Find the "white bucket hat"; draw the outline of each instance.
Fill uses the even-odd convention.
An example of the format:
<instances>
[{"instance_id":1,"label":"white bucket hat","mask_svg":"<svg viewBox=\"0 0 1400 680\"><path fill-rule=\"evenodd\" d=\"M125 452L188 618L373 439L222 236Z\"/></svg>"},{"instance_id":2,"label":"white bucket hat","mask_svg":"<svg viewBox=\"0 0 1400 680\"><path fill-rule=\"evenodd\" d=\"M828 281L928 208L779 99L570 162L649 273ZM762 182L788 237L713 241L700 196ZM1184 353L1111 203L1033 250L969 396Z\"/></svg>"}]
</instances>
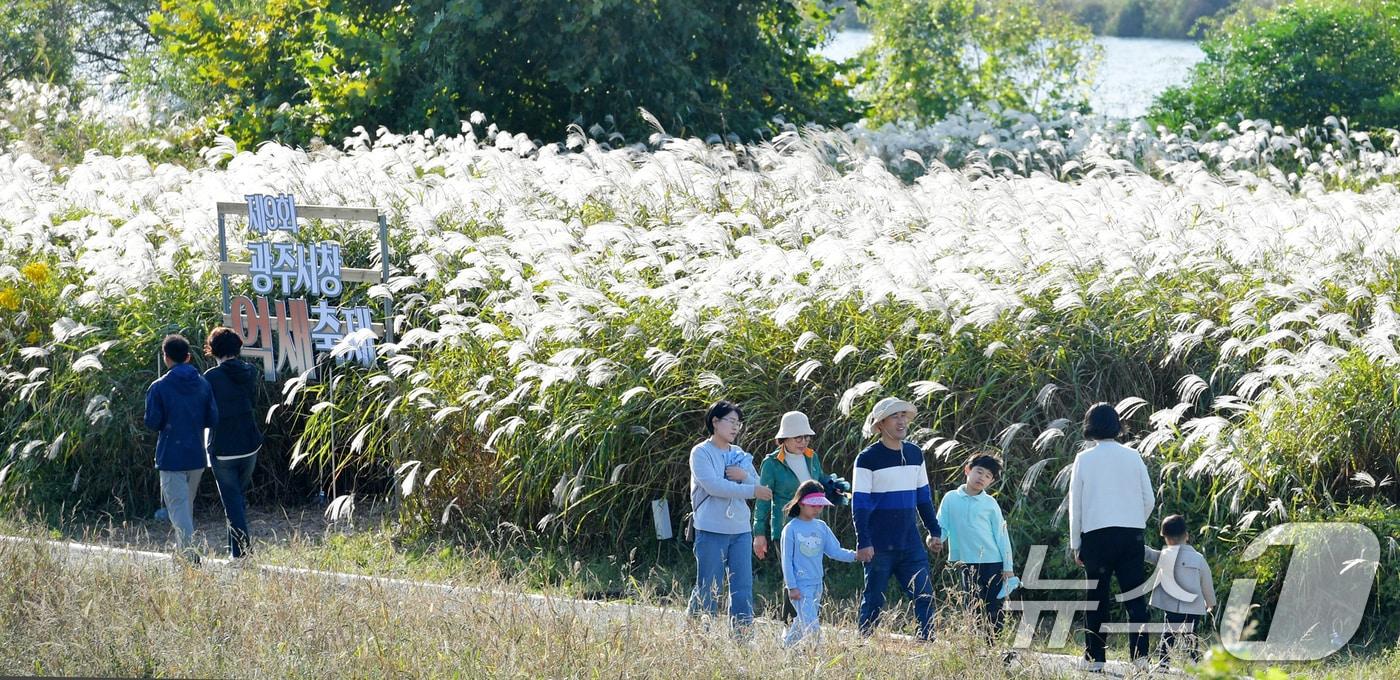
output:
<instances>
[{"instance_id":1,"label":"white bucket hat","mask_svg":"<svg viewBox=\"0 0 1400 680\"><path fill-rule=\"evenodd\" d=\"M901 412L909 412L912 416L917 413L917 409L912 403L893 397L888 397L877 402L865 420L862 432L865 437L872 437L875 433L875 425L886 418Z\"/></svg>"},{"instance_id":2,"label":"white bucket hat","mask_svg":"<svg viewBox=\"0 0 1400 680\"><path fill-rule=\"evenodd\" d=\"M815 436L815 433L810 426L808 418L804 413L797 411L790 411L783 415L775 439L779 440L792 437L805 436Z\"/></svg>"}]
</instances>

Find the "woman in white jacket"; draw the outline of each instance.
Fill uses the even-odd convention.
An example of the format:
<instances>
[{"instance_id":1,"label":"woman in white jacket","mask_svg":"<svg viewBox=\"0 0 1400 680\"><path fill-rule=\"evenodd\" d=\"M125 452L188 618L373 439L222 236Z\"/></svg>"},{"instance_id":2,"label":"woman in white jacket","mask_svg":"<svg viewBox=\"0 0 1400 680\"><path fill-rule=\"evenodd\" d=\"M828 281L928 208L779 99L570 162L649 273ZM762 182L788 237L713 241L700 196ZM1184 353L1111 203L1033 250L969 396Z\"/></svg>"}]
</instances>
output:
<instances>
[{"instance_id":1,"label":"woman in white jacket","mask_svg":"<svg viewBox=\"0 0 1400 680\"><path fill-rule=\"evenodd\" d=\"M1112 405L1098 402L1087 411L1084 418L1084 437L1093 445L1077 455L1071 471L1069 498L1070 542L1077 563L1085 568L1088 578L1096 583L1090 596L1097 602L1097 608L1088 612L1084 659L1088 670L1102 670L1105 659L1105 642L1100 627L1109 616L1112 602L1109 578L1117 578L1120 592L1132 595L1125 603L1130 624L1144 624L1149 620L1142 586L1147 579L1143 564L1145 526L1155 504L1153 486L1140 453L1115 441L1121 432L1119 416ZM1138 630L1129 633L1129 652L1135 664L1147 663L1148 635Z\"/></svg>"}]
</instances>

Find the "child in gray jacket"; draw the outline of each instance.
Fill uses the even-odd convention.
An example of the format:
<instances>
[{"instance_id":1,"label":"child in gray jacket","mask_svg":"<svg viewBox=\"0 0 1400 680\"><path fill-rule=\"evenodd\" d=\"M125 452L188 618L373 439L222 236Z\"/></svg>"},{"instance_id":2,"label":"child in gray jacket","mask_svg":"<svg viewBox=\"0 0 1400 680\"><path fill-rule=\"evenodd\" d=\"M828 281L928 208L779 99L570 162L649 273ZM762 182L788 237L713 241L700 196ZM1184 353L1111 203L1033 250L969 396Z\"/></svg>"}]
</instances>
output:
<instances>
[{"instance_id":1,"label":"child in gray jacket","mask_svg":"<svg viewBox=\"0 0 1400 680\"><path fill-rule=\"evenodd\" d=\"M1160 664L1165 667L1171 650L1181 638L1194 637L1195 623L1217 605L1210 567L1203 556L1188 544L1189 534L1185 519L1180 515L1171 515L1161 522L1161 534L1167 546L1159 551L1145 545L1145 560L1157 564L1153 579L1155 585L1150 598L1150 606L1163 610L1165 621L1170 628L1163 634L1157 652ZM1199 659L1199 651L1193 643L1187 651L1193 660Z\"/></svg>"}]
</instances>

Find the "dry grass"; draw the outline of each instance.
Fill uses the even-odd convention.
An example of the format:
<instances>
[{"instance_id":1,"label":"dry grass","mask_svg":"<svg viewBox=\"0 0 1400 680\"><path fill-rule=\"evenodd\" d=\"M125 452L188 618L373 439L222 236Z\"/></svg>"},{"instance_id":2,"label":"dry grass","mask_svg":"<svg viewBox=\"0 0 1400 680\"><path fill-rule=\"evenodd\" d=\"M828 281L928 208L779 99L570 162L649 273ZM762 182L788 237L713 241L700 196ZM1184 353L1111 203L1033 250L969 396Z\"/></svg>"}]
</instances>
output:
<instances>
[{"instance_id":1,"label":"dry grass","mask_svg":"<svg viewBox=\"0 0 1400 680\"><path fill-rule=\"evenodd\" d=\"M826 644L817 652L790 653L778 646L775 627L762 629L753 645L737 645L720 631L704 632L675 614L644 605L604 609L510 592L412 590L372 584L337 585L329 580L264 573L108 562L70 565L42 544L0 544L0 571L7 575L0 587L0 674L240 677L502 677L796 677L812 674L829 677L1004 677L1003 668L972 637L950 632L939 644L915 646L891 640L859 647L849 632L829 631ZM1054 671L1027 667L1015 677L1057 677Z\"/></svg>"},{"instance_id":2,"label":"dry grass","mask_svg":"<svg viewBox=\"0 0 1400 680\"><path fill-rule=\"evenodd\" d=\"M238 571L207 563L204 568L96 557L76 561L44 541L0 543L0 674L192 677L879 677L1036 678L1079 677L1059 658L1029 652L1010 670L998 663L998 653L968 631L967 621L949 606L940 608L937 643L921 646L887 635L863 646L854 632L854 600L835 600L824 613L824 641L820 649L792 652L779 645L780 625L764 621L751 645L733 643L722 624L707 632L681 615L670 598L647 593L626 604L588 602L527 592L500 571L465 579L477 585L455 587L333 578L247 567ZM1336 656L1315 664L1283 664L1281 669L1247 665L1223 656L1199 669L1201 678L1347 678L1400 676L1400 655L1390 652L1362 657ZM910 628L909 612L895 609L886 625L893 630Z\"/></svg>"}]
</instances>

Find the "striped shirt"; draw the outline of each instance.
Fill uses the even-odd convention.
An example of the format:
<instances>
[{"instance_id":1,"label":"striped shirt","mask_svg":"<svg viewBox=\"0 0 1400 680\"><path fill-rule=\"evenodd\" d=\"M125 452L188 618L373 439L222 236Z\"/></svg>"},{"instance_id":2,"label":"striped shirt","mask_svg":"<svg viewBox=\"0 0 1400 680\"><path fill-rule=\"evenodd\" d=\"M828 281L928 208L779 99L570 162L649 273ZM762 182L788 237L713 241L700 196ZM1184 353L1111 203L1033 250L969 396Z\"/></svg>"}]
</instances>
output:
<instances>
[{"instance_id":1,"label":"striped shirt","mask_svg":"<svg viewBox=\"0 0 1400 680\"><path fill-rule=\"evenodd\" d=\"M852 506L857 537L857 549L873 546L876 550L923 549L916 519L920 517L932 536L941 536L941 530L937 521L922 450L912 443L904 442L900 451L892 450L878 441L857 455L852 485Z\"/></svg>"}]
</instances>

